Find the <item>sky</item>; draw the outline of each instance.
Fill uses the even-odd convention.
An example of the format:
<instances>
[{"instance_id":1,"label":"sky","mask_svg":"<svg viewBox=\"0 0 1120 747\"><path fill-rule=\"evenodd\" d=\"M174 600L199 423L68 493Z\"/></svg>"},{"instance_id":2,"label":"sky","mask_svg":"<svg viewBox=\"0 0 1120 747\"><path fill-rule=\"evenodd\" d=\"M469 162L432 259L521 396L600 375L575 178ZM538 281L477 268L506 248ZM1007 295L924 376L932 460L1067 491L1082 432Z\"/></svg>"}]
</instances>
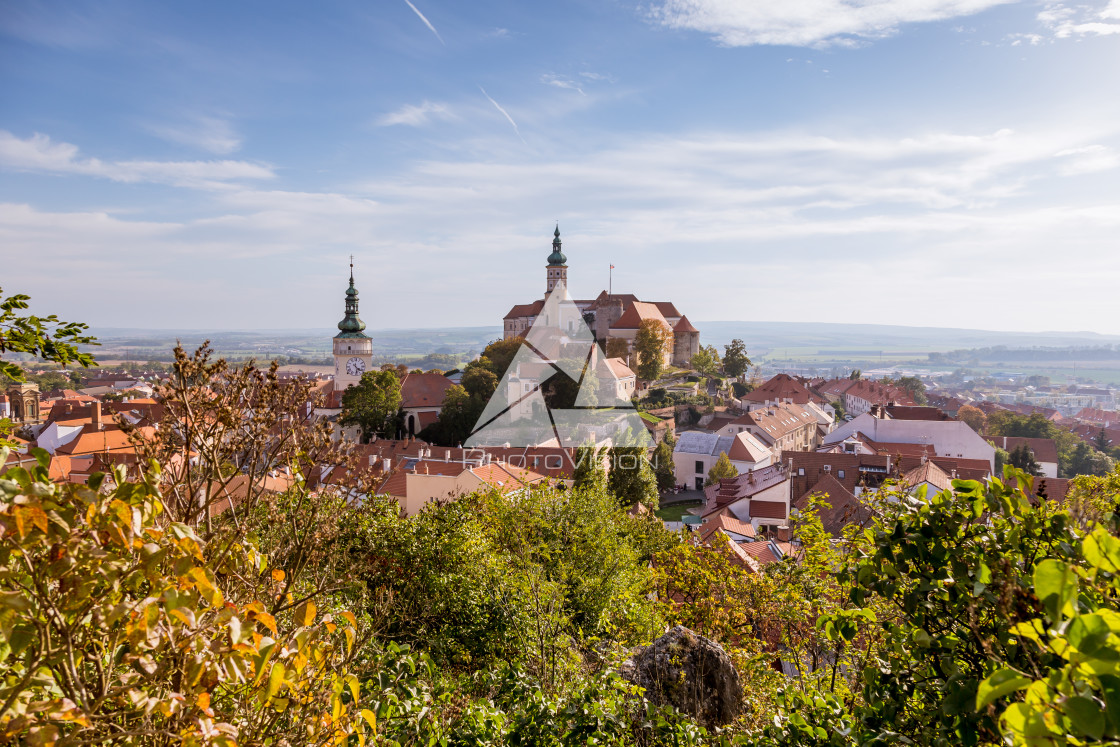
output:
<instances>
[{"instance_id":1,"label":"sky","mask_svg":"<svg viewBox=\"0 0 1120 747\"><path fill-rule=\"evenodd\" d=\"M33 296L33 311L103 327L223 329L326 328L340 320L352 253L363 318L371 329L497 325L511 306L542 297L553 229L559 223L573 296L592 297L607 287L613 263L613 290L673 303L691 319L866 323L1015 330L1120 331L1120 0L1033 2L1006 0L565 0L324 0L320 2L0 2L0 288Z\"/></svg>"}]
</instances>

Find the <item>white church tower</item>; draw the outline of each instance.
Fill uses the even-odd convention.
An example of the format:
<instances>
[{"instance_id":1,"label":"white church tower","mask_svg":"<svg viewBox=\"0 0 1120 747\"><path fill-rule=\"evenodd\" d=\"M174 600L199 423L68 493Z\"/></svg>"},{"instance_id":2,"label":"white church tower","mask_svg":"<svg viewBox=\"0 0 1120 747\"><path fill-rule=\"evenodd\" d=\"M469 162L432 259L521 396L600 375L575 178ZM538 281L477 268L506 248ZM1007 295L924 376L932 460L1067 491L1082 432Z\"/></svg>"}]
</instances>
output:
<instances>
[{"instance_id":1,"label":"white church tower","mask_svg":"<svg viewBox=\"0 0 1120 747\"><path fill-rule=\"evenodd\" d=\"M351 259L350 285L346 292L345 313L344 319L337 325L340 332L333 339L333 353L335 361L334 386L335 391L343 391L349 386L357 383L365 372L372 369L372 341L364 332L366 325L358 316L358 292L354 286L353 264Z\"/></svg>"}]
</instances>

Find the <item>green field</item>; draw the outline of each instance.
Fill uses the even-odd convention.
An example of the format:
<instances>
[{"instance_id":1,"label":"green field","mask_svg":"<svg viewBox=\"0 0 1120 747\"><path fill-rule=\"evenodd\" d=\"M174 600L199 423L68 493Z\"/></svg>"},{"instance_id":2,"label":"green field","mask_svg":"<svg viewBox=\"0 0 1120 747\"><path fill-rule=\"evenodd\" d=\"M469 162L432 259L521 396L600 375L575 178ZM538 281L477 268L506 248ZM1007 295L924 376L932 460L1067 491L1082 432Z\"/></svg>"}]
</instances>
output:
<instances>
[{"instance_id":1,"label":"green field","mask_svg":"<svg viewBox=\"0 0 1120 747\"><path fill-rule=\"evenodd\" d=\"M683 516L687 515L689 509L702 505L702 501L697 500L677 503L661 508L654 514L663 521L668 521L677 522L681 521Z\"/></svg>"}]
</instances>

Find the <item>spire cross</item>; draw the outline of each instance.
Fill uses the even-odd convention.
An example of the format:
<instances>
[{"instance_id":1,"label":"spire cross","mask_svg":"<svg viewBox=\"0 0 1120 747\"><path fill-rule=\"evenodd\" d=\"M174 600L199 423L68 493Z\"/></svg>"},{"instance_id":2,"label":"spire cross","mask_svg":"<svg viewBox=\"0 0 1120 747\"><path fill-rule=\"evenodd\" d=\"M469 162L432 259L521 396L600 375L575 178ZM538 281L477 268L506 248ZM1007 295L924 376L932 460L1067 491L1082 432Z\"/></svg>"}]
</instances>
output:
<instances>
[{"instance_id":1,"label":"spire cross","mask_svg":"<svg viewBox=\"0 0 1120 747\"><path fill-rule=\"evenodd\" d=\"M353 256L351 253L350 258L350 276L351 286L353 283Z\"/></svg>"}]
</instances>

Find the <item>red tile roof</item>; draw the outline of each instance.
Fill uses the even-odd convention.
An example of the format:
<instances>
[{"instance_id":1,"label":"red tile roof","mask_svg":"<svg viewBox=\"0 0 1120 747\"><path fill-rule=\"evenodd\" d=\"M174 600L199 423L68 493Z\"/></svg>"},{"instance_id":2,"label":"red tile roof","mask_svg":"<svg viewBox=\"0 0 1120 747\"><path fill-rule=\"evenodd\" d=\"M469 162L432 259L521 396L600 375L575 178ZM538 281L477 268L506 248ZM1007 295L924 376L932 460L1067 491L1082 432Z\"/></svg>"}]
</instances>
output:
<instances>
[{"instance_id":1,"label":"red tile roof","mask_svg":"<svg viewBox=\"0 0 1120 747\"><path fill-rule=\"evenodd\" d=\"M533 317L539 315L544 306L544 299L528 304L515 305L504 317L504 320L528 317Z\"/></svg>"},{"instance_id":2,"label":"red tile roof","mask_svg":"<svg viewBox=\"0 0 1120 747\"><path fill-rule=\"evenodd\" d=\"M1037 462L1058 463L1057 445L1053 439L1041 438L1009 437L995 437L990 439L997 447L1009 452L1024 445L1033 452Z\"/></svg>"},{"instance_id":3,"label":"red tile roof","mask_svg":"<svg viewBox=\"0 0 1120 747\"><path fill-rule=\"evenodd\" d=\"M750 500L748 510L752 518L788 519L785 503L776 501Z\"/></svg>"},{"instance_id":4,"label":"red tile roof","mask_svg":"<svg viewBox=\"0 0 1120 747\"><path fill-rule=\"evenodd\" d=\"M700 331L693 326L686 316L682 316L673 329L674 332L687 333L697 333Z\"/></svg>"},{"instance_id":5,"label":"red tile roof","mask_svg":"<svg viewBox=\"0 0 1120 747\"><path fill-rule=\"evenodd\" d=\"M611 329L638 329L642 321L650 319L660 322L668 328L668 324L656 304L634 301L628 305L621 316L611 325Z\"/></svg>"},{"instance_id":6,"label":"red tile roof","mask_svg":"<svg viewBox=\"0 0 1120 747\"><path fill-rule=\"evenodd\" d=\"M742 397L744 401L755 403L763 403L769 401L784 401L788 400L796 404L806 404L814 398L806 386L787 374L781 372Z\"/></svg>"},{"instance_id":7,"label":"red tile roof","mask_svg":"<svg viewBox=\"0 0 1120 747\"><path fill-rule=\"evenodd\" d=\"M401 385L401 409L438 407L442 405L445 394L454 384L441 373L434 372L407 374Z\"/></svg>"}]
</instances>

